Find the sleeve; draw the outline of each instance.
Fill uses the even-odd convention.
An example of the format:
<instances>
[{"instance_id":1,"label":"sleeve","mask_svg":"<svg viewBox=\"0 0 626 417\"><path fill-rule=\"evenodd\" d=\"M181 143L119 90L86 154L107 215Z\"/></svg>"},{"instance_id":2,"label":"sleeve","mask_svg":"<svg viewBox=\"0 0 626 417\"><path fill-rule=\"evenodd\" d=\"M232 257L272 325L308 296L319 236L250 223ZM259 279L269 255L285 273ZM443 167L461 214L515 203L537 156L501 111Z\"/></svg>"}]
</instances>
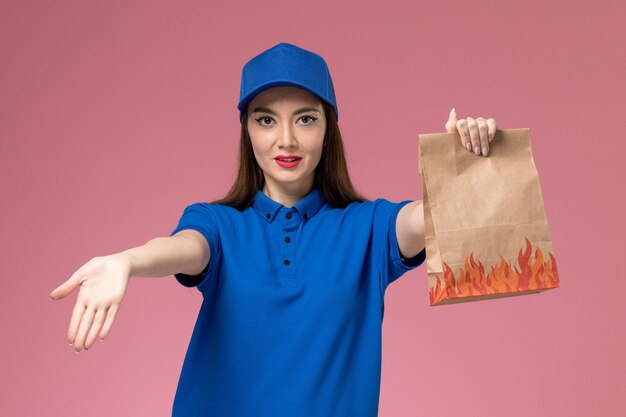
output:
<instances>
[{"instance_id":1,"label":"sleeve","mask_svg":"<svg viewBox=\"0 0 626 417\"><path fill-rule=\"evenodd\" d=\"M218 267L221 261L222 251L218 225L218 219L213 206L208 203L194 203L185 208L176 228L169 234L172 236L178 232L185 229L192 229L197 231L202 234L207 241L210 249L210 259L208 264L200 274L196 275L189 275L181 273L174 274L175 278L184 286L189 287L193 287L198 286L199 290L206 285L217 275Z\"/></svg>"},{"instance_id":2,"label":"sleeve","mask_svg":"<svg viewBox=\"0 0 626 417\"><path fill-rule=\"evenodd\" d=\"M397 203L382 199L377 199L379 204L374 211L374 232L377 238L381 239L380 246L383 253L378 258L380 262L379 269L381 281L381 288L384 290L390 284L400 277L406 272L415 269L425 261L426 255L425 248L420 252L411 258L405 258L401 256L397 240L396 227L396 219L401 208L414 200L407 200Z\"/></svg>"}]
</instances>

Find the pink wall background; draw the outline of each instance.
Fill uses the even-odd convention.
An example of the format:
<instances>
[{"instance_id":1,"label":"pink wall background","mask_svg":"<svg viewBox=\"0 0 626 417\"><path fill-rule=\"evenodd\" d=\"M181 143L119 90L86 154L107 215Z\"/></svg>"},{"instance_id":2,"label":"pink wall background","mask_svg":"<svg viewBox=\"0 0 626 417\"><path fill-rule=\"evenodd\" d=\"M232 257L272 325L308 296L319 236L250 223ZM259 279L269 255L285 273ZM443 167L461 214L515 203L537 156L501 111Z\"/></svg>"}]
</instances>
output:
<instances>
[{"instance_id":1,"label":"pink wall background","mask_svg":"<svg viewBox=\"0 0 626 417\"><path fill-rule=\"evenodd\" d=\"M77 292L53 302L46 296L91 257L118 252L170 233L187 203L221 198L234 178L239 126L236 107L242 66L249 58L283 40L320 53L327 61L334 79L351 176L357 188L370 198L383 197L396 201L422 198L421 179L417 170L417 133L441 132L453 105L461 117L495 117L500 129L529 127L562 286L541 294L439 307L429 307L425 265L404 275L386 291L380 416L384 417L608 416L626 416L625 256L624 137L625 61L623 51L623 2L398 1L234 2L183 1L1 1L0 6L0 151L2 294L0 321L3 336L0 416L169 416L182 362L201 301L200 292L180 286L173 277L154 278L133 277L109 338L76 355L65 339Z\"/></svg>"}]
</instances>

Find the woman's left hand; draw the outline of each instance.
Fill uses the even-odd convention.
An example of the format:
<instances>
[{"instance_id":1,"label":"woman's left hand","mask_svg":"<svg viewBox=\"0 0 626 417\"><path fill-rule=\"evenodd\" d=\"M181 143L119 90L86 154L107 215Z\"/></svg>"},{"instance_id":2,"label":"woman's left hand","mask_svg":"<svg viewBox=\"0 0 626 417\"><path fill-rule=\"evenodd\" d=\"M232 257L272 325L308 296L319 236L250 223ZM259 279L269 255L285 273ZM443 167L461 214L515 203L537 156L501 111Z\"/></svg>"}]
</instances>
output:
<instances>
[{"instance_id":1,"label":"woman's left hand","mask_svg":"<svg viewBox=\"0 0 626 417\"><path fill-rule=\"evenodd\" d=\"M495 119L491 118L486 119L481 117L475 118L468 117L465 119L457 119L457 115L454 107L450 113L449 118L445 126L446 132L451 133L459 132L463 146L470 152L473 150L476 155L481 155L481 148L483 156L487 156L489 151L490 144L494 137L497 127Z\"/></svg>"}]
</instances>

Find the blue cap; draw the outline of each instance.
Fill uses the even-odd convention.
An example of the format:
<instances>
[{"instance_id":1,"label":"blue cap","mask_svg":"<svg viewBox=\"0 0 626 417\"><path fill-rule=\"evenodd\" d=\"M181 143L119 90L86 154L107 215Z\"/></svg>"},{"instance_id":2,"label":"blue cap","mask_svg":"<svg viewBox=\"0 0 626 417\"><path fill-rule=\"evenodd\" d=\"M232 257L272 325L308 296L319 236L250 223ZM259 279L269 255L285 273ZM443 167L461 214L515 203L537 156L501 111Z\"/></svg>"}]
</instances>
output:
<instances>
[{"instance_id":1,"label":"blue cap","mask_svg":"<svg viewBox=\"0 0 626 417\"><path fill-rule=\"evenodd\" d=\"M324 59L319 55L289 43L280 43L259 54L246 63L243 68L241 81L240 98L238 105L240 112L240 122L242 122L243 114L249 103L257 94L272 87L289 85L306 89L331 105L338 121L338 112L333 84L328 67Z\"/></svg>"}]
</instances>

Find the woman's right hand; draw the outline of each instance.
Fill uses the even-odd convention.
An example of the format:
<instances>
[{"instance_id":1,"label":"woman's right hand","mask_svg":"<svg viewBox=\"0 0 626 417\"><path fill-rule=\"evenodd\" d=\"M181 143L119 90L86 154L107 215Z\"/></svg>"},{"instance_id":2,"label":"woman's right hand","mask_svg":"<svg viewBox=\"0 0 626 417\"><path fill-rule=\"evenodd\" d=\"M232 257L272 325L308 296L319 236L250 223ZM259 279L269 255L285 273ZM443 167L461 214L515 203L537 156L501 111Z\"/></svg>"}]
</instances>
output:
<instances>
[{"instance_id":1,"label":"woman's right hand","mask_svg":"<svg viewBox=\"0 0 626 417\"><path fill-rule=\"evenodd\" d=\"M82 348L89 349L98 335L102 341L109 332L125 293L130 276L131 266L129 258L121 253L112 255L95 257L82 266L65 282L50 293L49 297L54 300L63 298L70 294L76 287L80 287L75 306L73 311L67 336L69 344L73 345L77 354Z\"/></svg>"}]
</instances>

